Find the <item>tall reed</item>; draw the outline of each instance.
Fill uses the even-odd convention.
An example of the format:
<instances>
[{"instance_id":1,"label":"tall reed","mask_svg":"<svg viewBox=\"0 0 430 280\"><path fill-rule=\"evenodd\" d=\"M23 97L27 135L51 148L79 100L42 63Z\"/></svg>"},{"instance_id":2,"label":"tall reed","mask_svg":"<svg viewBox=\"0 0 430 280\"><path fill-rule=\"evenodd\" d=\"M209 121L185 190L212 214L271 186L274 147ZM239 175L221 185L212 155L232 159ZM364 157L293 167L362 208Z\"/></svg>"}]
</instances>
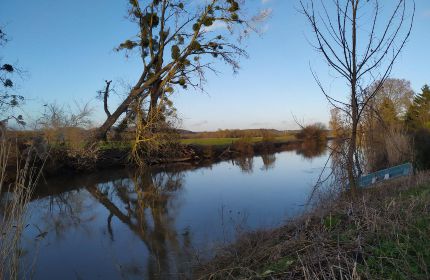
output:
<instances>
[{"instance_id":1,"label":"tall reed","mask_svg":"<svg viewBox=\"0 0 430 280\"><path fill-rule=\"evenodd\" d=\"M0 137L0 279L18 279L20 274L20 267L22 251L21 248L21 237L26 227L26 223L28 215L28 206L41 173L41 165L36 163L39 159L34 145L29 146L21 155L17 148L15 152L12 148L14 145L6 137L4 132ZM7 167L11 165L13 170L16 166L15 172L11 172ZM15 173L12 178L8 177L9 173Z\"/></svg>"}]
</instances>

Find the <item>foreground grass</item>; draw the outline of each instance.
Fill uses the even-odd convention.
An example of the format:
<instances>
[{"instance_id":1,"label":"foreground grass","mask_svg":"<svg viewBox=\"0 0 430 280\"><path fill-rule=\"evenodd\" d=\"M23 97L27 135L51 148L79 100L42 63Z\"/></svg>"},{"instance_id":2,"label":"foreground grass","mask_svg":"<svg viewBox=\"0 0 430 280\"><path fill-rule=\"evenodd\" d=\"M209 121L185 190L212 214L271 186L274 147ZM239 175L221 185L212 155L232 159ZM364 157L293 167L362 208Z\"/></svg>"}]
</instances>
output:
<instances>
[{"instance_id":1,"label":"foreground grass","mask_svg":"<svg viewBox=\"0 0 430 280\"><path fill-rule=\"evenodd\" d=\"M233 143L241 140L241 138L194 138L190 139L181 139L181 143L186 145L190 144L206 146L218 146L229 145L233 144ZM296 139L294 135L287 135L289 136L276 137L274 138L274 142L281 142L294 140ZM252 137L245 139L249 142L252 143L258 143L263 141L263 137Z\"/></svg>"},{"instance_id":2,"label":"foreground grass","mask_svg":"<svg viewBox=\"0 0 430 280\"><path fill-rule=\"evenodd\" d=\"M363 192L354 197L342 197L328 206L326 202L316 211L290 223L285 227L269 231L255 232L241 238L231 247L221 250L213 261L199 268L197 273L203 279L408 279L430 279L430 175L421 175L410 180L398 180Z\"/></svg>"}]
</instances>

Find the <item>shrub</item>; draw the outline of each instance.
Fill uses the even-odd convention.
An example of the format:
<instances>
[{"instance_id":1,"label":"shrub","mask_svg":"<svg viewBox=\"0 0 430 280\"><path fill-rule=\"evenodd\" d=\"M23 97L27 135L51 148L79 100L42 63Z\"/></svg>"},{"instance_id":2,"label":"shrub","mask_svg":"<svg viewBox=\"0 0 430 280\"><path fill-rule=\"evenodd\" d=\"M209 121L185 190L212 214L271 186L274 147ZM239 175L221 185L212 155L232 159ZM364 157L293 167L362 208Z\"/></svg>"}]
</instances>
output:
<instances>
[{"instance_id":1,"label":"shrub","mask_svg":"<svg viewBox=\"0 0 430 280\"><path fill-rule=\"evenodd\" d=\"M326 127L322 124L318 123L310 125L303 127L302 127L301 131L297 134L297 138L301 140L326 141L327 137L327 131Z\"/></svg>"},{"instance_id":2,"label":"shrub","mask_svg":"<svg viewBox=\"0 0 430 280\"><path fill-rule=\"evenodd\" d=\"M249 137L242 137L233 144L233 149L240 153L242 155L253 155L254 151L252 143L252 139Z\"/></svg>"},{"instance_id":3,"label":"shrub","mask_svg":"<svg viewBox=\"0 0 430 280\"><path fill-rule=\"evenodd\" d=\"M275 141L276 137L276 136L273 132L266 130L265 129L262 133L262 142L268 143L273 142Z\"/></svg>"}]
</instances>

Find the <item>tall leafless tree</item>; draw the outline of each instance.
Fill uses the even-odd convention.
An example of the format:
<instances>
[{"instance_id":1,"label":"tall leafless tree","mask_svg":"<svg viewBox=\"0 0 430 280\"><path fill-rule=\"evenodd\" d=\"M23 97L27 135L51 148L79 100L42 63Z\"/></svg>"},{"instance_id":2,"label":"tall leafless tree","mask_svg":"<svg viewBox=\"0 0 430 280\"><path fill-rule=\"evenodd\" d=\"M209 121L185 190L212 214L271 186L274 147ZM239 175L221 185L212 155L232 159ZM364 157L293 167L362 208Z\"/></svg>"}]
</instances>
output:
<instances>
[{"instance_id":1,"label":"tall leafless tree","mask_svg":"<svg viewBox=\"0 0 430 280\"><path fill-rule=\"evenodd\" d=\"M349 131L346 165L349 185L353 191L357 186L357 180L362 172L357 146L358 128L363 113L365 109L378 93L393 69L393 65L410 37L415 15L415 4L413 0L399 0L391 1L369 0L301 0L301 10L311 26L316 50L321 53L330 68L335 70L347 83L349 90L349 100L345 101L332 96L327 92L316 74L312 71L314 77L325 96L334 107L338 108L347 116L349 124ZM376 83L376 86L371 88L372 92L369 92L369 85Z\"/></svg>"}]
</instances>

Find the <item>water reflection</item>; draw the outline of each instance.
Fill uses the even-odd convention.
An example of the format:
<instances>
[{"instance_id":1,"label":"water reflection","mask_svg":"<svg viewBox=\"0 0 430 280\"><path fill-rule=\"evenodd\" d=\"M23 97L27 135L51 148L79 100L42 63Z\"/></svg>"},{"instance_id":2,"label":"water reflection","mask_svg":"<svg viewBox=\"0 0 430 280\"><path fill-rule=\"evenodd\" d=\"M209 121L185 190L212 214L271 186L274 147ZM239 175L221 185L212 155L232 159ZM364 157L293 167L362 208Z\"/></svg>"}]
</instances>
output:
<instances>
[{"instance_id":1,"label":"water reflection","mask_svg":"<svg viewBox=\"0 0 430 280\"><path fill-rule=\"evenodd\" d=\"M318 157L322 155L326 152L327 146L327 141L308 140L303 142L302 142L300 146L297 150L297 154L302 155L304 158L309 159L314 159L312 158Z\"/></svg>"},{"instance_id":2,"label":"water reflection","mask_svg":"<svg viewBox=\"0 0 430 280\"><path fill-rule=\"evenodd\" d=\"M253 172L254 162L254 157L248 156L242 156L232 160L232 164L238 166L243 173L251 173Z\"/></svg>"},{"instance_id":3,"label":"water reflection","mask_svg":"<svg viewBox=\"0 0 430 280\"><path fill-rule=\"evenodd\" d=\"M319 173L319 169L326 160L325 155L312 162L305 160L310 154L303 155L299 152L285 152L277 154L264 153L257 157L238 158L231 162L222 162L203 168L178 167L161 170L110 170L95 174L50 180L49 184L38 190L30 209L33 214L26 236L26 249L32 258L37 255L37 266L33 279L59 278L66 279L119 279L167 279L188 278L190 271L190 263L195 261L197 250L199 258L211 253L211 246L221 240L227 240L225 234L234 235L234 230L230 230L225 226L238 227L225 221L241 220L238 215L245 215L248 229L278 225L287 216L292 216L300 212L314 179ZM34 245L34 236L40 236L40 245ZM220 218L220 208L225 217Z\"/></svg>"},{"instance_id":4,"label":"water reflection","mask_svg":"<svg viewBox=\"0 0 430 280\"><path fill-rule=\"evenodd\" d=\"M232 160L232 164L238 166L243 173L252 173L254 168L254 156L242 156ZM260 169L266 171L275 167L276 157L276 153L267 151L263 151L260 156L264 165Z\"/></svg>"},{"instance_id":5,"label":"water reflection","mask_svg":"<svg viewBox=\"0 0 430 280\"><path fill-rule=\"evenodd\" d=\"M275 168L276 156L276 154L274 153L263 153L261 156L263 163L262 171L263 170L267 170Z\"/></svg>"},{"instance_id":6,"label":"water reflection","mask_svg":"<svg viewBox=\"0 0 430 280\"><path fill-rule=\"evenodd\" d=\"M185 261L185 253L189 251L189 238L187 233L181 234L177 233L174 223L177 212L177 207L173 202L176 198L182 187L184 175L182 172L160 173L155 174L145 169L145 171L137 171L130 176L131 180L125 179L117 180L113 181L113 187L108 184L103 184L88 186L86 188L91 195L110 212L106 225L111 241L115 240L112 224L112 218L115 217L123 223L143 241L149 251L151 256L148 260L146 271L150 277L161 276L163 272L171 272L169 255L174 254L177 267L183 261ZM140 270L135 269L122 271L123 273L129 271L135 274Z\"/></svg>"},{"instance_id":7,"label":"water reflection","mask_svg":"<svg viewBox=\"0 0 430 280\"><path fill-rule=\"evenodd\" d=\"M65 239L65 233L73 228L79 228L85 232L90 233L89 229L84 227L89 223L94 220L95 216L88 211L92 205L85 205L85 194L81 191L77 191L75 192L69 192L61 193L55 196L49 196L47 211L44 211L41 217L44 225L35 225L40 234L46 235L49 232L55 232L55 236L59 240Z\"/></svg>"}]
</instances>

